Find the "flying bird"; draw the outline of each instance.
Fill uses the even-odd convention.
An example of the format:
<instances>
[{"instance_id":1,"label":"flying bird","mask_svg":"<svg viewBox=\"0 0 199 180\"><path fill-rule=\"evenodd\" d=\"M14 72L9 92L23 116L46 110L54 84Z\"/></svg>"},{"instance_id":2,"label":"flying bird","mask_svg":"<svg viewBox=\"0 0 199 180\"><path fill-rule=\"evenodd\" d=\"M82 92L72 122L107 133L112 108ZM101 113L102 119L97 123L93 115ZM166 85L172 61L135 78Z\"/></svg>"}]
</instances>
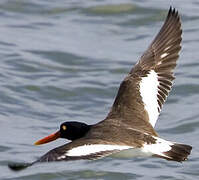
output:
<instances>
[{"instance_id":1,"label":"flying bird","mask_svg":"<svg viewBox=\"0 0 199 180\"><path fill-rule=\"evenodd\" d=\"M148 48L143 54L138 61L125 78L120 85L119 90L110 111L105 119L96 124L90 125L80 122L70 121L72 122L64 122L58 131L34 143L38 145L50 142L58 138L64 138L72 141L71 142L51 150L34 162L33 163L9 164L10 169L19 170L39 162L61 161L78 160L82 159L93 160L109 156L129 157L130 158L140 156L149 157L151 156L179 162L185 161L190 154L192 147L189 145L178 143L162 139L155 130L154 127L160 113L163 105L172 87L174 78L174 71L181 47L182 33L180 17L178 13L174 8L170 7L167 17L162 27L157 35Z\"/></svg>"}]
</instances>

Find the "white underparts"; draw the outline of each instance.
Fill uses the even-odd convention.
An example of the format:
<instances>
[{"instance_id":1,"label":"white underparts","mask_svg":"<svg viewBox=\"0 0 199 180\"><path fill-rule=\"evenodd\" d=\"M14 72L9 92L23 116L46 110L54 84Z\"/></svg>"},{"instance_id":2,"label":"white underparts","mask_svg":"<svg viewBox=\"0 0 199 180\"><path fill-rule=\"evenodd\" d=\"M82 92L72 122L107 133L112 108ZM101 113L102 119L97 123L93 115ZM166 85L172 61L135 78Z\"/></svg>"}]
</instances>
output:
<instances>
[{"instance_id":1,"label":"white underparts","mask_svg":"<svg viewBox=\"0 0 199 180\"><path fill-rule=\"evenodd\" d=\"M142 98L143 104L144 102L144 107L147 112L149 117L149 121L153 127L154 127L159 115L158 107L159 107L157 99L159 81L158 83L158 77L157 73L153 70L151 70L147 76L148 77L143 77L140 83L140 94Z\"/></svg>"}]
</instances>

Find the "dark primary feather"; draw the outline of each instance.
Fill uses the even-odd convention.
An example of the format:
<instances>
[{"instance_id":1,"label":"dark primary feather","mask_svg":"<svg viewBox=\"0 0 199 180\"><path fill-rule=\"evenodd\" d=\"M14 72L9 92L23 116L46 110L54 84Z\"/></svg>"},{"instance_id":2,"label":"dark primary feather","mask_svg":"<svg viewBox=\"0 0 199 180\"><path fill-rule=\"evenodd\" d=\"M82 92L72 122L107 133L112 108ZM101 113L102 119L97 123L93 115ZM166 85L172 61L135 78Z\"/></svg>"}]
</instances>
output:
<instances>
[{"instance_id":1,"label":"dark primary feather","mask_svg":"<svg viewBox=\"0 0 199 180\"><path fill-rule=\"evenodd\" d=\"M9 163L8 166L9 168L15 171L19 171L27 168L28 167L32 166L34 163L21 163L11 162L13 163Z\"/></svg>"}]
</instances>

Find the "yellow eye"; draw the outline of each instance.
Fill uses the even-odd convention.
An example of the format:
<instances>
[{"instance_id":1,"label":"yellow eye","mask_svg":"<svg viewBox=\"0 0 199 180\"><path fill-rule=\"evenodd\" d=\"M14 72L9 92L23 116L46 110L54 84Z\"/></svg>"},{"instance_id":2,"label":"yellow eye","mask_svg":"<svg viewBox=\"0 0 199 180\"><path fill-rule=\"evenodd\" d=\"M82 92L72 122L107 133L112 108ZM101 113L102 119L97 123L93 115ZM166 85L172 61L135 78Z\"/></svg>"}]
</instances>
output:
<instances>
[{"instance_id":1,"label":"yellow eye","mask_svg":"<svg viewBox=\"0 0 199 180\"><path fill-rule=\"evenodd\" d=\"M63 130L66 130L67 128L64 124L62 127Z\"/></svg>"}]
</instances>

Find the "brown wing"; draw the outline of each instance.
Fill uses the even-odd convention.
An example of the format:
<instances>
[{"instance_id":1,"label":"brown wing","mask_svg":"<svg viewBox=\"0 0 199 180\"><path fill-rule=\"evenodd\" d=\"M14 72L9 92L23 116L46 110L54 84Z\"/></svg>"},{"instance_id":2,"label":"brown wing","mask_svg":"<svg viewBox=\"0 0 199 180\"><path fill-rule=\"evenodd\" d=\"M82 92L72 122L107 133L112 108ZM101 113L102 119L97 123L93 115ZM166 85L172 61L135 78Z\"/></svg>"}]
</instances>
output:
<instances>
[{"instance_id":1,"label":"brown wing","mask_svg":"<svg viewBox=\"0 0 199 180\"><path fill-rule=\"evenodd\" d=\"M176 66L176 62L179 56L178 54L181 48L180 44L181 42L181 34L182 34L180 18L177 11L174 9L170 8L166 19L160 31L155 38L149 47L144 53L141 58L135 66L130 72L121 84L117 95L111 110L106 119L106 121L115 121L116 119L122 123L134 128L153 134L156 134L153 129L157 120L163 104L167 98L168 94L171 89L174 78L173 70Z\"/></svg>"}]
</instances>

